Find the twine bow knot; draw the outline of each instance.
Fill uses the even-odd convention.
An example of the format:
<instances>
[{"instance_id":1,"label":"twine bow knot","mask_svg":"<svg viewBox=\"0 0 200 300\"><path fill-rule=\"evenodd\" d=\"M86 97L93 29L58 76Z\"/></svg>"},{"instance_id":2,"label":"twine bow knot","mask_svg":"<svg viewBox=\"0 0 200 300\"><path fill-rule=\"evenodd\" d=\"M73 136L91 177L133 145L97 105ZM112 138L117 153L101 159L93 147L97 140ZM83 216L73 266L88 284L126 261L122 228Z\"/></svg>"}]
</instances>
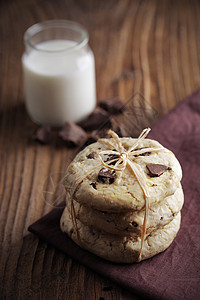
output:
<instances>
[{"instance_id":1,"label":"twine bow knot","mask_svg":"<svg viewBox=\"0 0 200 300\"><path fill-rule=\"evenodd\" d=\"M122 176L123 172L128 165L130 167L143 192L145 201L145 212L143 225L143 229L141 237L141 244L139 253L138 257L138 261L141 261L141 256L143 244L145 236L148 217L149 201L149 192L146 178L143 171L140 166L134 158L147 152L157 152L161 150L163 151L167 149L162 147L154 148L149 147L141 148L137 148L140 142L147 136L151 129L146 127L139 136L134 142L130 149L126 150L121 141L119 137L114 131L110 130L108 132L114 140L112 141L108 139L102 140L100 141L107 145L108 145L110 149L100 151L98 154L99 159L101 164L108 169L119 171L119 181ZM86 177L91 174L96 170L96 166L95 169L90 170L88 174L80 177L77 181L75 181L70 190L71 206L71 215L73 224L76 231L79 244L81 244L81 240L77 224L75 211L73 203L74 197L75 192L77 188ZM103 155L113 155L114 158L105 162L103 159Z\"/></svg>"},{"instance_id":2,"label":"twine bow knot","mask_svg":"<svg viewBox=\"0 0 200 300\"><path fill-rule=\"evenodd\" d=\"M145 197L149 197L149 193L147 184L146 179L140 166L134 159L136 156L141 155L147 152L155 152L165 149L160 147L158 148L151 148L153 147L137 149L138 144L147 136L151 129L146 127L142 132L131 147L130 149L126 150L122 144L120 139L118 135L110 129L108 132L114 139L114 144L109 141L105 141L103 142L113 149L113 148L117 150L104 150L98 153L98 156L101 162L106 168L111 169L116 171L120 171L120 178L121 178L124 170L126 169L127 165L130 167L138 182L143 192ZM106 162L105 163L102 157L104 155L113 155L118 156Z\"/></svg>"},{"instance_id":3,"label":"twine bow knot","mask_svg":"<svg viewBox=\"0 0 200 300\"><path fill-rule=\"evenodd\" d=\"M110 129L108 132L114 139L114 144L110 141L102 141L106 144L112 149L108 150L104 150L98 153L98 156L103 166L111 170L120 171L120 175L119 181L122 176L124 170L126 169L127 165L130 167L143 192L145 201L145 212L143 224L143 229L141 237L141 244L139 253L138 257L138 261L141 261L141 256L143 244L145 237L148 217L149 203L149 192L146 178L143 171L138 163L134 159L136 156L141 155L147 152L156 152L161 150L165 150L165 148L161 147L156 148L148 147L137 149L140 142L147 136L151 129L146 127L142 132L131 147L130 149L126 150L122 144L120 139L118 135ZM105 163L102 157L104 155L114 155L117 156L113 159L106 161ZM114 148L115 150L111 150Z\"/></svg>"}]
</instances>

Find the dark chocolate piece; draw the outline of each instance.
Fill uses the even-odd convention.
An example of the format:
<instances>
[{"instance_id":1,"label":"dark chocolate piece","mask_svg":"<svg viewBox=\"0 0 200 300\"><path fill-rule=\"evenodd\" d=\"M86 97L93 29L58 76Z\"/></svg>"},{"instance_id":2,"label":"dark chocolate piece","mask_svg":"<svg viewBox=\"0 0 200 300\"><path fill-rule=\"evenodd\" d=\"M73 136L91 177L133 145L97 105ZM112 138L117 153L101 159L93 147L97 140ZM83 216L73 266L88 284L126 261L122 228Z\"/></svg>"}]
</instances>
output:
<instances>
[{"instance_id":1,"label":"dark chocolate piece","mask_svg":"<svg viewBox=\"0 0 200 300\"><path fill-rule=\"evenodd\" d=\"M81 145L80 149L78 150L81 151L86 147L91 144L95 143L97 141L95 140L91 137L87 137L89 138L83 143L85 144Z\"/></svg>"},{"instance_id":2,"label":"dark chocolate piece","mask_svg":"<svg viewBox=\"0 0 200 300\"><path fill-rule=\"evenodd\" d=\"M59 136L66 142L70 145L77 146L81 145L84 140L86 136L86 132L79 126L74 123L70 122L66 122L63 127L59 132Z\"/></svg>"},{"instance_id":3,"label":"dark chocolate piece","mask_svg":"<svg viewBox=\"0 0 200 300\"><path fill-rule=\"evenodd\" d=\"M107 129L106 131L102 129L103 130L96 130L92 131L91 135L88 138L85 143L81 146L80 150L82 150L87 146L91 144L96 142L99 138L110 138L110 136L107 132Z\"/></svg>"},{"instance_id":4,"label":"dark chocolate piece","mask_svg":"<svg viewBox=\"0 0 200 300\"><path fill-rule=\"evenodd\" d=\"M112 127L112 122L110 118L109 113L102 109L98 107L88 116L88 118L80 123L80 126L86 130L95 130L101 128L106 128L108 129Z\"/></svg>"},{"instance_id":5,"label":"dark chocolate piece","mask_svg":"<svg viewBox=\"0 0 200 300\"><path fill-rule=\"evenodd\" d=\"M116 165L114 164L118 161L117 160L112 162L113 163L109 163L109 161L116 159L120 158L119 157L118 155L114 154L106 154L105 157L104 162L108 162L109 165Z\"/></svg>"},{"instance_id":6,"label":"dark chocolate piece","mask_svg":"<svg viewBox=\"0 0 200 300\"><path fill-rule=\"evenodd\" d=\"M167 166L160 164L150 164L145 166L147 167L147 168L149 172L149 176L152 177L158 177L168 170L171 170L171 168Z\"/></svg>"},{"instance_id":7,"label":"dark chocolate piece","mask_svg":"<svg viewBox=\"0 0 200 300\"><path fill-rule=\"evenodd\" d=\"M50 143L51 139L51 127L46 125L41 125L43 126L38 127L34 133L33 135L33 139L41 143L42 144L46 144Z\"/></svg>"},{"instance_id":8,"label":"dark chocolate piece","mask_svg":"<svg viewBox=\"0 0 200 300\"><path fill-rule=\"evenodd\" d=\"M87 157L89 159L94 159L95 158L95 154L96 153L92 152L88 154Z\"/></svg>"},{"instance_id":9,"label":"dark chocolate piece","mask_svg":"<svg viewBox=\"0 0 200 300\"><path fill-rule=\"evenodd\" d=\"M96 182L92 182L90 185L95 189L97 190L96 186Z\"/></svg>"},{"instance_id":10,"label":"dark chocolate piece","mask_svg":"<svg viewBox=\"0 0 200 300\"><path fill-rule=\"evenodd\" d=\"M123 112L123 109L124 105L122 101L117 97L115 97L113 98L106 99L104 100L99 102L99 106L108 112L112 114L118 114Z\"/></svg>"},{"instance_id":11,"label":"dark chocolate piece","mask_svg":"<svg viewBox=\"0 0 200 300\"><path fill-rule=\"evenodd\" d=\"M114 181L116 177L116 174L114 170L112 170L105 168L103 168L99 171L98 176L98 180L104 183L107 183L112 184Z\"/></svg>"},{"instance_id":12,"label":"dark chocolate piece","mask_svg":"<svg viewBox=\"0 0 200 300\"><path fill-rule=\"evenodd\" d=\"M107 133L107 130L102 129L100 130L93 130L91 134L91 137L96 141L101 138L108 138L112 137Z\"/></svg>"}]
</instances>

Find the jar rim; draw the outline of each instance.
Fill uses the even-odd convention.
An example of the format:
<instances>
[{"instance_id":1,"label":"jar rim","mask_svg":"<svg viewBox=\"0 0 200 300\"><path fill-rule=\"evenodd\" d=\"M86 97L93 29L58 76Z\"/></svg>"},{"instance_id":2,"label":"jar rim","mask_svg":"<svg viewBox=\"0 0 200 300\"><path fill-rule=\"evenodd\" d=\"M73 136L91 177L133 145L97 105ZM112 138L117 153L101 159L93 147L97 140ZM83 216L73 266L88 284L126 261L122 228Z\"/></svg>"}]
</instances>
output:
<instances>
[{"instance_id":1,"label":"jar rim","mask_svg":"<svg viewBox=\"0 0 200 300\"><path fill-rule=\"evenodd\" d=\"M87 30L80 24L76 22L67 20L47 20L49 21L45 21L37 23L31 26L25 31L24 36L24 43L31 47L33 49L42 52L46 52L53 53L62 52L66 51L69 52L73 50L79 49L83 47L88 43L89 39L89 35ZM54 50L44 49L39 47L31 41L31 37L32 37L36 34L45 29L52 28L50 27L55 28L70 29L75 31L81 34L81 36L80 41L72 45L65 48Z\"/></svg>"}]
</instances>

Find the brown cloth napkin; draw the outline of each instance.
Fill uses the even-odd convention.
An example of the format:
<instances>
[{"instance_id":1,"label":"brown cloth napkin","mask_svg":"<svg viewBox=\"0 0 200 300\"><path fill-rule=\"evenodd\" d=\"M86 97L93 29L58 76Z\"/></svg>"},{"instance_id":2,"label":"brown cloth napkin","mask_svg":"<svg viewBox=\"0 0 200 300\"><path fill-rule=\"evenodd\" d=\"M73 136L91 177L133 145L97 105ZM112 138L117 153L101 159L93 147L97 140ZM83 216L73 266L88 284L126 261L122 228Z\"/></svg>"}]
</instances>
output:
<instances>
[{"instance_id":1,"label":"brown cloth napkin","mask_svg":"<svg viewBox=\"0 0 200 300\"><path fill-rule=\"evenodd\" d=\"M61 208L56 208L48 214L29 227L30 231L36 234L43 240L57 248L86 266L112 280L136 294L148 299L155 299L178 300L183 299L192 300L200 299L200 90L199 90L183 101L174 109L154 126L149 137L156 139L166 147L173 151L181 163L183 170L183 177L182 181L185 197L185 202L182 212L182 222L180 230L176 238L170 247L164 252L152 258L137 264L118 264L109 262L81 249L64 234L59 230L59 220L63 210L63 204Z\"/></svg>"}]
</instances>

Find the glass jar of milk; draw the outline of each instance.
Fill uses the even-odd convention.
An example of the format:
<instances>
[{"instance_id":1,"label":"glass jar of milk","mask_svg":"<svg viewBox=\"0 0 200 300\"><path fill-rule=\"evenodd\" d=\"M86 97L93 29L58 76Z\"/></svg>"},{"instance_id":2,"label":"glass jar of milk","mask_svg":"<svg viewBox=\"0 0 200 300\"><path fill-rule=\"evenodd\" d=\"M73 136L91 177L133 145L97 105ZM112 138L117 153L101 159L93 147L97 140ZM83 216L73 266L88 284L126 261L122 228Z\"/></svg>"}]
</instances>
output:
<instances>
[{"instance_id":1,"label":"glass jar of milk","mask_svg":"<svg viewBox=\"0 0 200 300\"><path fill-rule=\"evenodd\" d=\"M56 127L62 126L66 121L79 122L88 116L94 110L96 103L95 70L94 56L88 44L89 38L87 31L80 25L71 21L59 20L53 20L36 24L29 28L25 33L24 38L26 50L22 58L26 104L27 110L32 120L39 124L44 124Z\"/></svg>"}]
</instances>

